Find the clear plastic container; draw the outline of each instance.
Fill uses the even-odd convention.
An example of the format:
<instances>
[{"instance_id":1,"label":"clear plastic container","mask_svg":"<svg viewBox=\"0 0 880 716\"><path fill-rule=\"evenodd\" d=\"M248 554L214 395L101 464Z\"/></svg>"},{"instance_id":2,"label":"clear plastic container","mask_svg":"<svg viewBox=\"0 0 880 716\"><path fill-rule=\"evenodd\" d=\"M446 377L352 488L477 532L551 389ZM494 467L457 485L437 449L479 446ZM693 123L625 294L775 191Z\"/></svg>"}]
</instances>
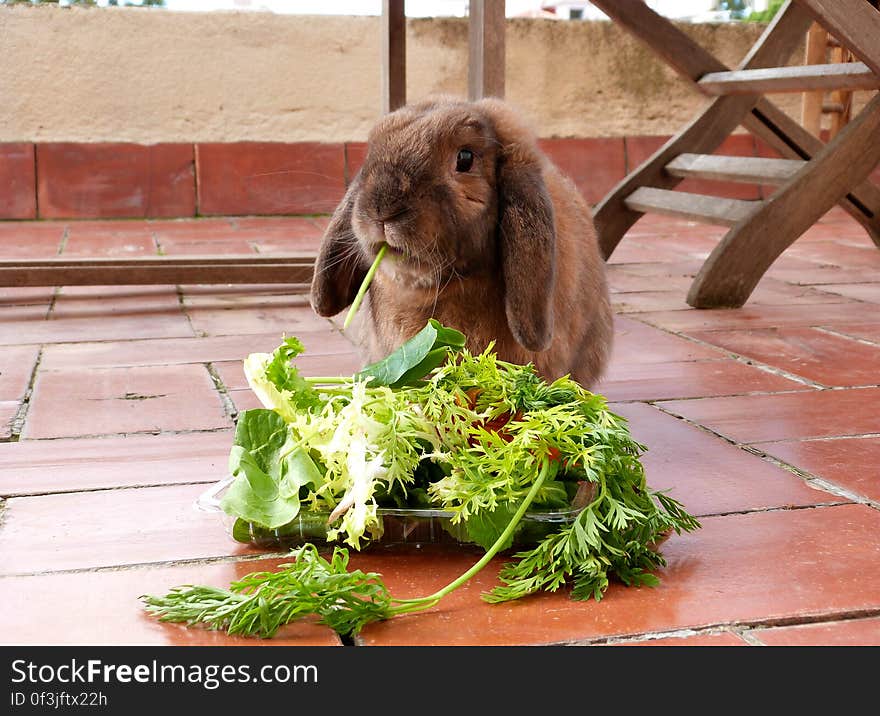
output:
<instances>
[{"instance_id":1,"label":"clear plastic container","mask_svg":"<svg viewBox=\"0 0 880 716\"><path fill-rule=\"evenodd\" d=\"M327 520L329 513L301 512L291 523L272 530L226 514L219 505L222 495L235 478L227 477L209 488L196 500L196 507L202 511L217 514L231 538L239 542L261 547L274 547L291 548L310 542L319 544L326 542ZM463 524L453 524L451 512L435 509L413 509L379 508L377 512L381 527L381 537L372 539L368 544L397 545L445 544L450 545L472 545ZM515 528L512 547L532 547L549 534L574 521L581 508L572 506L566 509L527 512Z\"/></svg>"}]
</instances>

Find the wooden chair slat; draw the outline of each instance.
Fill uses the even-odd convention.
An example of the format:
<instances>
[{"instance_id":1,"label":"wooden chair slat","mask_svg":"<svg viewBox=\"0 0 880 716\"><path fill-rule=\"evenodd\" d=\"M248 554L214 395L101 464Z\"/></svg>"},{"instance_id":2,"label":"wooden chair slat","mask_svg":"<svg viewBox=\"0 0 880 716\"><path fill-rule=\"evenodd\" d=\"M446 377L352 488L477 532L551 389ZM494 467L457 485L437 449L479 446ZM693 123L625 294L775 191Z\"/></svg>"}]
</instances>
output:
<instances>
[{"instance_id":1,"label":"wooden chair slat","mask_svg":"<svg viewBox=\"0 0 880 716\"><path fill-rule=\"evenodd\" d=\"M715 196L665 190L652 187L640 187L624 201L631 209L644 213L651 212L718 225L733 226L754 214L762 202L723 198Z\"/></svg>"},{"instance_id":2,"label":"wooden chair slat","mask_svg":"<svg viewBox=\"0 0 880 716\"><path fill-rule=\"evenodd\" d=\"M780 184L787 180L803 167L804 160L694 154L681 154L664 167L667 172L680 178L698 178L711 180L750 183Z\"/></svg>"},{"instance_id":3,"label":"wooden chair slat","mask_svg":"<svg viewBox=\"0 0 880 716\"><path fill-rule=\"evenodd\" d=\"M698 82L700 89L712 95L796 92L839 89L861 90L876 89L880 86L880 77L862 62L852 63L809 65L707 73Z\"/></svg>"}]
</instances>

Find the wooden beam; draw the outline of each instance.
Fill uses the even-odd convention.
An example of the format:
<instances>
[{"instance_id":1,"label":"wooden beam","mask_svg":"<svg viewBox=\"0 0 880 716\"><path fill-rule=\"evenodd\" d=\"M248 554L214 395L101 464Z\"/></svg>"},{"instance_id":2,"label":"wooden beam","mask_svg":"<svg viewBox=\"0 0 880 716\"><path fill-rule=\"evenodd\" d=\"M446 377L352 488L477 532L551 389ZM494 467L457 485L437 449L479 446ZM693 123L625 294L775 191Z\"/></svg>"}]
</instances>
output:
<instances>
[{"instance_id":1,"label":"wooden beam","mask_svg":"<svg viewBox=\"0 0 880 716\"><path fill-rule=\"evenodd\" d=\"M720 181L777 184L784 183L803 167L804 160L695 154L686 153L677 157L666 166L666 171L675 176L683 178L697 178Z\"/></svg>"},{"instance_id":2,"label":"wooden beam","mask_svg":"<svg viewBox=\"0 0 880 716\"><path fill-rule=\"evenodd\" d=\"M650 8L643 0L594 0L592 4L599 8L617 24L650 47L658 57L664 61L681 75L695 82L706 73L727 70L726 66L693 40L676 25Z\"/></svg>"},{"instance_id":3,"label":"wooden beam","mask_svg":"<svg viewBox=\"0 0 880 716\"><path fill-rule=\"evenodd\" d=\"M809 132L817 137L821 136L822 114L824 92L820 91L804 92L802 103L801 123ZM819 24L814 22L808 31L807 35L804 59L804 64L809 65L827 62L827 50L828 34Z\"/></svg>"},{"instance_id":4,"label":"wooden beam","mask_svg":"<svg viewBox=\"0 0 880 716\"><path fill-rule=\"evenodd\" d=\"M163 256L96 257L80 258L59 257L35 259L0 259L0 268L56 266L60 265L79 266L111 267L132 265L137 266L179 266L213 264L220 267L244 264L252 265L271 264L281 264L293 266L313 266L315 262L315 254L310 252L301 252L281 255L253 254Z\"/></svg>"},{"instance_id":5,"label":"wooden beam","mask_svg":"<svg viewBox=\"0 0 880 716\"><path fill-rule=\"evenodd\" d=\"M666 190L649 187L641 187L625 200L626 205L634 210L644 213L656 213L688 219L705 223L729 226L733 226L755 213L761 202L732 199L713 196Z\"/></svg>"},{"instance_id":6,"label":"wooden beam","mask_svg":"<svg viewBox=\"0 0 880 716\"><path fill-rule=\"evenodd\" d=\"M279 257L247 255L236 257L194 256L178 258L153 257L120 259L116 258L51 259L29 260L0 260L0 286L125 285L188 284L249 284L272 283L297 284L296 292L307 293L314 269L314 256Z\"/></svg>"},{"instance_id":7,"label":"wooden beam","mask_svg":"<svg viewBox=\"0 0 880 716\"><path fill-rule=\"evenodd\" d=\"M839 89L853 89L866 90L880 88L880 75L876 74L862 62L842 63L768 68L707 73L698 82L700 89L712 95L745 94L783 92L796 92Z\"/></svg>"},{"instance_id":8,"label":"wooden beam","mask_svg":"<svg viewBox=\"0 0 880 716\"><path fill-rule=\"evenodd\" d=\"M382 113L385 114L406 105L406 24L404 0L383 0L382 8L381 67Z\"/></svg>"},{"instance_id":9,"label":"wooden beam","mask_svg":"<svg viewBox=\"0 0 880 716\"><path fill-rule=\"evenodd\" d=\"M798 0L808 13L875 73L880 76L880 11L864 0Z\"/></svg>"},{"instance_id":10,"label":"wooden beam","mask_svg":"<svg viewBox=\"0 0 880 716\"><path fill-rule=\"evenodd\" d=\"M880 142L875 140L880 134L880 94L876 94L855 119L851 122L788 182L771 195L750 220L733 228L715 248L697 275L688 295L687 302L697 308L742 306L766 271L783 251L848 193L853 185L864 180L880 160Z\"/></svg>"},{"instance_id":11,"label":"wooden beam","mask_svg":"<svg viewBox=\"0 0 880 716\"><path fill-rule=\"evenodd\" d=\"M468 94L471 101L491 96L503 98L505 93L505 0L471 0L469 6L469 43Z\"/></svg>"}]
</instances>

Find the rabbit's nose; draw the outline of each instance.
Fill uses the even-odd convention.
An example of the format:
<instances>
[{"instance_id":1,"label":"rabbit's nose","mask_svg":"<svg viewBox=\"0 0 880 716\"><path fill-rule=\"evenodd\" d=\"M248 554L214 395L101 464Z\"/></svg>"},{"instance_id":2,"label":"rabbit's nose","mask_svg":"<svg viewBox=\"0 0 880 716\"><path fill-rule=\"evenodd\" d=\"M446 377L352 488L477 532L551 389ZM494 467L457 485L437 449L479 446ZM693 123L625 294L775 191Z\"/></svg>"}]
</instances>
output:
<instances>
[{"instance_id":1,"label":"rabbit's nose","mask_svg":"<svg viewBox=\"0 0 880 716\"><path fill-rule=\"evenodd\" d=\"M388 221L407 211L406 200L412 189L411 181L405 176L394 174L377 178L371 187L372 205L376 219L380 221Z\"/></svg>"},{"instance_id":2,"label":"rabbit's nose","mask_svg":"<svg viewBox=\"0 0 880 716\"><path fill-rule=\"evenodd\" d=\"M400 244L400 234L399 227L393 223L382 223L382 231L385 241L392 246L396 246Z\"/></svg>"},{"instance_id":3,"label":"rabbit's nose","mask_svg":"<svg viewBox=\"0 0 880 716\"><path fill-rule=\"evenodd\" d=\"M409 214L409 210L403 206L398 208L390 209L385 209L385 211L377 212L377 220L383 225L387 224L398 223Z\"/></svg>"}]
</instances>

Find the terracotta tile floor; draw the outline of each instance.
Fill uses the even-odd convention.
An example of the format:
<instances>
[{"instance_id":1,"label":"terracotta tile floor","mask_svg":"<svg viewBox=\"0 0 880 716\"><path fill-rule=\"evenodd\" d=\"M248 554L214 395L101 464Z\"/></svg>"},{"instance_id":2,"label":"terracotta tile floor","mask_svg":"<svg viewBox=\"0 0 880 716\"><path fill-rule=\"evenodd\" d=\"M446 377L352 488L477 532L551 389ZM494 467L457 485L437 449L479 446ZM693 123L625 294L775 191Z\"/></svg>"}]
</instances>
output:
<instances>
[{"instance_id":1,"label":"terracotta tile floor","mask_svg":"<svg viewBox=\"0 0 880 716\"><path fill-rule=\"evenodd\" d=\"M493 585L500 559L429 612L369 626L356 644L568 644L687 645L880 644L880 373L880 253L849 216L835 209L777 260L743 310L696 311L683 302L690 280L724 232L679 220L646 217L636 225L608 264L617 318L613 361L597 391L605 394L648 450L643 459L652 487L667 490L703 521L700 531L666 540L661 550L668 561L659 588L630 589L614 583L601 603L572 602L566 590L505 605L486 606L478 595ZM143 615L137 596L192 582L223 585L247 572L277 566L280 557L231 542L216 516L197 511L193 501L210 483L224 476L236 411L258 405L241 372L241 361L249 352L272 350L283 333L299 335L308 349L301 363L306 373L351 372L359 365L354 349L333 322L317 318L290 286L178 286L0 288L0 637L7 644L236 644L221 634L157 623ZM316 248L325 218L228 217L198 220L0 223L0 257L101 256L299 251ZM373 549L354 556L354 566L381 572L397 597L420 596L447 583L473 563L473 550ZM286 628L271 644L340 645L340 639L326 628L307 622Z\"/></svg>"}]
</instances>

